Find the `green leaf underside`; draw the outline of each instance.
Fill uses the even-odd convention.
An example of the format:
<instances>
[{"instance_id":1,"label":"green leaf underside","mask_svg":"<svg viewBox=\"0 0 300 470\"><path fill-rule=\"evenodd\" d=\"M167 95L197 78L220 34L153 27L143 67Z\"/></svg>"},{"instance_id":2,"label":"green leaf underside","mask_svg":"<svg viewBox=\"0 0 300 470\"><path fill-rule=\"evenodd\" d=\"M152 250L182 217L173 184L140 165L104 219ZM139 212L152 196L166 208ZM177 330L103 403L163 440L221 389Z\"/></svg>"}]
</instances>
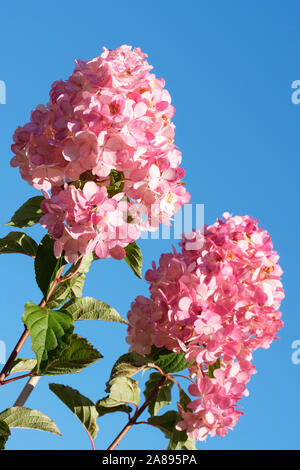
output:
<instances>
[{"instance_id":1,"label":"green leaf underside","mask_svg":"<svg viewBox=\"0 0 300 470\"><path fill-rule=\"evenodd\" d=\"M94 255L93 253L89 253L85 255L84 254L83 259L81 259L70 268L66 274L66 277L70 274L78 269L78 273L85 273L89 272L92 263L95 259Z\"/></svg>"},{"instance_id":2,"label":"green leaf underside","mask_svg":"<svg viewBox=\"0 0 300 470\"><path fill-rule=\"evenodd\" d=\"M40 245L38 247L35 260L35 271L36 279L37 283L46 299L48 292L50 285L55 278L60 268L66 263L63 257L57 259L54 254L54 241L48 233L41 241Z\"/></svg>"},{"instance_id":3,"label":"green leaf underside","mask_svg":"<svg viewBox=\"0 0 300 470\"><path fill-rule=\"evenodd\" d=\"M97 320L110 321L122 323L127 324L127 322L121 317L117 311L104 302L94 299L90 297L80 297L82 298L77 298L67 304L63 309L68 312L72 316L74 320Z\"/></svg>"},{"instance_id":4,"label":"green leaf underside","mask_svg":"<svg viewBox=\"0 0 300 470\"><path fill-rule=\"evenodd\" d=\"M25 311L22 318L26 326L29 330L32 343L32 350L35 352L37 360L37 371L38 375L44 372L49 364L55 360L58 356L70 343L71 337L73 330L73 318L69 313L61 311L55 311L40 307L36 305L32 302L28 302L25 306Z\"/></svg>"},{"instance_id":5,"label":"green leaf underside","mask_svg":"<svg viewBox=\"0 0 300 470\"><path fill-rule=\"evenodd\" d=\"M170 440L169 444L168 449L173 450L183 449L184 450L196 450L196 446L195 441L193 438L188 437L186 431L179 431L174 427ZM190 396L181 388L179 396L179 401L184 411L188 411L188 405L191 401ZM176 424L183 419L178 412L177 416L177 420Z\"/></svg>"},{"instance_id":6,"label":"green leaf underside","mask_svg":"<svg viewBox=\"0 0 300 470\"><path fill-rule=\"evenodd\" d=\"M66 281L62 283L58 283L52 293L47 302L47 307L51 309L55 309L61 307L66 301L70 295L71 293L71 284L70 286L71 279L70 281Z\"/></svg>"},{"instance_id":7,"label":"green leaf underside","mask_svg":"<svg viewBox=\"0 0 300 470\"><path fill-rule=\"evenodd\" d=\"M81 394L76 390L68 386L63 385L59 384L51 383L50 382L49 387L52 392L71 410L80 421L92 438L93 440L96 438L98 431L98 426L96 422L97 416L98 418L98 413L94 404L90 399Z\"/></svg>"},{"instance_id":8,"label":"green leaf underside","mask_svg":"<svg viewBox=\"0 0 300 470\"><path fill-rule=\"evenodd\" d=\"M14 226L19 228L30 227L38 223L43 213L41 209L41 203L44 198L43 196L36 196L29 199L15 212L10 221L6 225Z\"/></svg>"},{"instance_id":9,"label":"green leaf underside","mask_svg":"<svg viewBox=\"0 0 300 470\"><path fill-rule=\"evenodd\" d=\"M147 356L140 355L135 352L131 352L123 355L117 360L112 369L109 381L107 383L106 391L109 395L98 402L98 405L105 407L113 407L129 402L138 404L140 397L140 391L137 386L137 382L131 378L140 371L152 368L154 365L159 364L166 374L186 368L188 364L185 360L183 356L169 351L164 348L154 348L152 354ZM161 407L171 402L171 388L172 384L169 380L158 394L157 398L152 401L149 409L150 413L156 414ZM153 373L150 377L146 385L145 395L148 396L161 378L160 373Z\"/></svg>"},{"instance_id":10,"label":"green leaf underside","mask_svg":"<svg viewBox=\"0 0 300 470\"><path fill-rule=\"evenodd\" d=\"M131 352L121 356L116 362L113 367L111 373L109 381L107 384L107 392L109 391L110 381L115 378L124 376L127 377L131 377L133 376L142 370L150 367L148 358L140 355L135 352Z\"/></svg>"},{"instance_id":11,"label":"green leaf underside","mask_svg":"<svg viewBox=\"0 0 300 470\"><path fill-rule=\"evenodd\" d=\"M79 274L75 275L72 279L62 282L58 283L46 304L50 308L58 308L65 304L66 307L72 304L74 299L82 297L82 293L84 285L86 278L85 274ZM66 304L65 303L68 298L70 299Z\"/></svg>"},{"instance_id":12,"label":"green leaf underside","mask_svg":"<svg viewBox=\"0 0 300 470\"><path fill-rule=\"evenodd\" d=\"M138 386L136 381L129 377L121 376L110 380L107 390L109 394L108 396L102 399L97 402L98 406L106 407L110 408L114 407L128 403L133 403L138 405L140 398L140 390Z\"/></svg>"},{"instance_id":13,"label":"green leaf underside","mask_svg":"<svg viewBox=\"0 0 300 470\"><path fill-rule=\"evenodd\" d=\"M29 236L23 232L19 232L13 231L3 238L0 239L0 254L12 253L16 253L23 254L33 257L35 257L37 250L38 246L36 242Z\"/></svg>"},{"instance_id":14,"label":"green leaf underside","mask_svg":"<svg viewBox=\"0 0 300 470\"><path fill-rule=\"evenodd\" d=\"M163 406L171 404L172 399L171 398L171 391L173 384L172 380L168 380L160 389L156 395L151 401L148 407L149 412L151 416L155 416L158 412ZM144 393L146 400L150 395L154 389L159 383L162 377L160 373L153 372L150 376L148 380L145 385L145 389Z\"/></svg>"},{"instance_id":15,"label":"green leaf underside","mask_svg":"<svg viewBox=\"0 0 300 470\"><path fill-rule=\"evenodd\" d=\"M168 350L165 348L157 348L153 347L152 358L153 356L153 361L156 366L160 367L164 373L173 373L181 371L189 367L191 363L187 362L185 358L184 353L182 352L178 354Z\"/></svg>"},{"instance_id":16,"label":"green leaf underside","mask_svg":"<svg viewBox=\"0 0 300 470\"><path fill-rule=\"evenodd\" d=\"M186 450L196 450L196 447L195 440L187 436L186 430L180 431L175 428L174 428L170 438L170 441L168 446L168 450L177 450L181 449ZM182 419L179 414L178 422L179 421L183 420Z\"/></svg>"},{"instance_id":17,"label":"green leaf underside","mask_svg":"<svg viewBox=\"0 0 300 470\"><path fill-rule=\"evenodd\" d=\"M191 364L185 361L184 354L178 354L168 350L165 348L161 348L153 347L151 355L143 356L133 351L123 355L117 360L112 369L110 377L110 380L118 376L124 376L131 377L139 372L143 370L150 369L154 366L160 367L164 373L172 373L186 369Z\"/></svg>"},{"instance_id":18,"label":"green leaf underside","mask_svg":"<svg viewBox=\"0 0 300 470\"><path fill-rule=\"evenodd\" d=\"M21 358L17 358L13 363L12 370L11 368L10 374L12 374L27 371L33 371L35 368L37 363L36 359L32 358L26 359Z\"/></svg>"},{"instance_id":19,"label":"green leaf underside","mask_svg":"<svg viewBox=\"0 0 300 470\"><path fill-rule=\"evenodd\" d=\"M100 400L96 403L96 407L98 414L98 416L101 417L107 414L113 413L116 412L124 412L127 414L131 413L132 409L130 406L126 405L122 405L110 407L101 406L100 401Z\"/></svg>"},{"instance_id":20,"label":"green leaf underside","mask_svg":"<svg viewBox=\"0 0 300 470\"><path fill-rule=\"evenodd\" d=\"M168 411L162 415L158 416L153 416L148 419L148 422L158 427L164 434L167 439L170 439L168 447L168 450L177 450L181 449L186 450L196 450L195 441L187 436L186 431L178 431L175 426L182 419L177 411Z\"/></svg>"},{"instance_id":21,"label":"green leaf underside","mask_svg":"<svg viewBox=\"0 0 300 470\"><path fill-rule=\"evenodd\" d=\"M77 275L74 278L69 281L70 283L70 290L69 295L70 299L74 299L77 298L82 297L83 289L86 279L87 278L85 274L82 273Z\"/></svg>"},{"instance_id":22,"label":"green leaf underside","mask_svg":"<svg viewBox=\"0 0 300 470\"><path fill-rule=\"evenodd\" d=\"M7 409L0 413L0 420L4 421L10 428L16 428L35 429L49 432L61 435L61 434L55 423L50 418L39 411L30 409L25 407L12 407Z\"/></svg>"},{"instance_id":23,"label":"green leaf underside","mask_svg":"<svg viewBox=\"0 0 300 470\"><path fill-rule=\"evenodd\" d=\"M9 427L5 421L0 420L0 450L3 450L5 447L5 445L11 433L10 432Z\"/></svg>"},{"instance_id":24,"label":"green leaf underside","mask_svg":"<svg viewBox=\"0 0 300 470\"><path fill-rule=\"evenodd\" d=\"M163 414L159 416L153 416L148 419L148 422L155 425L155 426L159 427L164 434L167 439L170 439L173 431L177 422L178 417L178 413L176 411L172 410L168 411Z\"/></svg>"},{"instance_id":25,"label":"green leaf underside","mask_svg":"<svg viewBox=\"0 0 300 470\"><path fill-rule=\"evenodd\" d=\"M168 450L177 450L181 449L186 450L196 450L195 440L189 437L188 436L185 430L181 431L176 429L176 424L183 419L177 411L173 410L172 411L168 411L162 415L158 416L151 416L148 420L148 422L155 425L161 429L167 439L169 439ZM191 400L190 398L183 389L180 389L179 401L183 409L186 411Z\"/></svg>"},{"instance_id":26,"label":"green leaf underside","mask_svg":"<svg viewBox=\"0 0 300 470\"><path fill-rule=\"evenodd\" d=\"M65 303L68 298L73 299L78 297L82 297L82 293L84 285L86 278L85 273L89 272L90 266L94 259L93 252L86 255L76 263L71 266L65 274L64 277L67 278L73 274L76 273L73 278L63 281L58 284L55 288L53 292L47 302L47 306L50 308L58 308Z\"/></svg>"},{"instance_id":27,"label":"green leaf underside","mask_svg":"<svg viewBox=\"0 0 300 470\"><path fill-rule=\"evenodd\" d=\"M142 264L143 260L142 257L142 253L136 242L133 242L128 245L125 248L126 255L124 259L132 270L136 276L142 279Z\"/></svg>"}]
</instances>

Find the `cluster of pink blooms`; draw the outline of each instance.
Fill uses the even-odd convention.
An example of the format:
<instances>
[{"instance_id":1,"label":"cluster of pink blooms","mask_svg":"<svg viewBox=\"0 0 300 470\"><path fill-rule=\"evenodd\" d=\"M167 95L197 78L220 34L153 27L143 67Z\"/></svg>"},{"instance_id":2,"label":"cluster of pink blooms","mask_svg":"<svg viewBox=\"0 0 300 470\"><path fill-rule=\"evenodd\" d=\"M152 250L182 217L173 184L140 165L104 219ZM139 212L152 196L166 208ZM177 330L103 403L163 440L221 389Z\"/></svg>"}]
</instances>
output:
<instances>
[{"instance_id":1,"label":"cluster of pink blooms","mask_svg":"<svg viewBox=\"0 0 300 470\"><path fill-rule=\"evenodd\" d=\"M115 256L119 258L125 255L124 246L138 238L141 230L156 230L161 222L168 224L173 215L190 197L183 184L184 170L180 167L181 153L174 145L174 125L171 121L174 111L168 91L164 88L165 82L150 72L151 68L141 50L124 45L114 50L104 49L100 56L88 61L76 61L75 70L67 80L54 82L50 92L50 100L47 106L40 105L32 112L30 122L16 130L12 150L15 155L11 161L11 165L20 169L21 176L36 188L42 190L47 198L42 207L45 215L40 221L57 241L55 248L57 255L64 249L67 260L73 261L79 254L94 249L99 257ZM111 171L119 172L122 184L118 195L111 198L107 189L111 184ZM81 179L82 185L76 184Z\"/></svg>"},{"instance_id":2,"label":"cluster of pink blooms","mask_svg":"<svg viewBox=\"0 0 300 470\"><path fill-rule=\"evenodd\" d=\"M181 251L161 255L158 268L153 262L153 269L145 273L150 285L151 298L137 297L128 314L129 323L127 340L131 349L141 354L149 354L153 345L184 353L186 358L191 364L189 371L194 383L189 388L190 394L197 398L188 405L187 411L178 405L182 419L177 426L181 431L185 429L190 437L200 440L216 435L223 436L236 424L242 413L237 403L242 397L249 395L246 385L255 370L252 360L252 352L258 348L268 348L283 324L278 308L284 295L280 278L282 271L278 263L279 255L274 251L269 233L258 226L257 222L248 216L235 216L225 213L223 219L210 226L205 226L203 231L182 236Z\"/></svg>"}]
</instances>

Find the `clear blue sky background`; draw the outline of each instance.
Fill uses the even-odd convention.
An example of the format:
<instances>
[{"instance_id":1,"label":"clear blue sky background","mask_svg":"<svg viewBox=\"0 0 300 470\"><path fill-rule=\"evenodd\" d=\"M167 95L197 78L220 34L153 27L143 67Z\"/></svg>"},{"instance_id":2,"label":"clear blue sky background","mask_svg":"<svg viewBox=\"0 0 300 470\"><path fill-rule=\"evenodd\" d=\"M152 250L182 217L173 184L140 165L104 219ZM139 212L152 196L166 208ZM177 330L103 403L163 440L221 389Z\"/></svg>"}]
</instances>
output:
<instances>
[{"instance_id":1,"label":"clear blue sky background","mask_svg":"<svg viewBox=\"0 0 300 470\"><path fill-rule=\"evenodd\" d=\"M299 2L289 0L197 1L125 1L103 2L54 1L45 3L30 0L25 2L2 2L0 9L0 78L7 84L7 105L0 105L1 223L6 222L23 201L38 193L20 178L18 171L10 168L12 134L18 125L27 122L31 109L38 104L47 102L50 85L54 80L67 77L72 72L74 58L88 59L100 54L103 45L112 48L122 44L138 46L146 52L157 76L164 77L176 108L176 143L182 151L187 187L192 195L192 203L205 203L205 223L211 223L226 210L236 214L248 214L260 219L262 225L271 232L275 247L280 252L286 298L282 305L285 326L280 333L280 340L275 342L269 350L256 352L255 358L258 374L252 377L249 397L242 402L245 414L234 430L224 438L210 438L198 449L299 449L300 427L299 392L300 365L291 364L292 342L300 338L299 309L299 139L300 107L291 103L291 83L300 78L300 13ZM84 431L69 411L48 389L48 381L69 384L95 401L104 395L104 386L112 365L119 355L127 351L125 336L126 326L115 324L81 322L76 331L90 340L104 354L104 359L78 375L43 378L27 403L29 407L39 409L54 419L63 433L62 437L36 431L13 430L7 449L87 449L89 443ZM6 341L8 351L14 346L23 328L20 319L25 301L39 302L41 295L35 284L31 259L18 255L2 255L0 259L1 285L0 310L0 339ZM125 316L131 301L138 295L148 293L147 283L136 278L124 262L107 260L94 265L86 283L85 294L107 301ZM119 449L165 449L167 442L157 429L139 426L131 431L121 443ZM116 414L102 419L96 448L105 448L125 423L126 415ZM151 261L170 249L170 242L166 240L145 240L140 243L144 256L144 270L150 267ZM0 410L10 406L19 393L21 382L0 388ZM36 227L27 231L38 240L43 236L43 231ZM21 354L29 358L32 354L28 343ZM0 236L8 234L8 227L1 225Z\"/></svg>"}]
</instances>

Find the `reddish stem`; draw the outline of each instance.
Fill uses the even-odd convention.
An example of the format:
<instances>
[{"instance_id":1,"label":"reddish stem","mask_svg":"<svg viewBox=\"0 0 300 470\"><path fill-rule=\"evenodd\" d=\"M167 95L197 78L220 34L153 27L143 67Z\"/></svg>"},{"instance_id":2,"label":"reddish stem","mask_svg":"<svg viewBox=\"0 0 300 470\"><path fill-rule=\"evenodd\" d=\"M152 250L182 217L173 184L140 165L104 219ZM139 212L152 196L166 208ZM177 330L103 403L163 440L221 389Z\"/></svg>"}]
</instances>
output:
<instances>
[{"instance_id":1,"label":"reddish stem","mask_svg":"<svg viewBox=\"0 0 300 470\"><path fill-rule=\"evenodd\" d=\"M137 425L142 424L149 425L158 429L162 429L160 427L152 423L145 421L139 421L135 423Z\"/></svg>"},{"instance_id":2,"label":"reddish stem","mask_svg":"<svg viewBox=\"0 0 300 470\"><path fill-rule=\"evenodd\" d=\"M167 375L163 375L160 381L156 387L155 387L142 406L138 409L136 411L132 418L131 418L109 447L108 448L107 450L114 450L115 448L119 443L122 439L136 422L139 417L144 411L151 402L153 398L154 398L161 388L166 382L168 380L168 376Z\"/></svg>"},{"instance_id":3,"label":"reddish stem","mask_svg":"<svg viewBox=\"0 0 300 470\"><path fill-rule=\"evenodd\" d=\"M92 446L92 450L95 451L95 446L93 438L92 439L91 435L87 429L86 430L86 431L88 435Z\"/></svg>"},{"instance_id":4,"label":"reddish stem","mask_svg":"<svg viewBox=\"0 0 300 470\"><path fill-rule=\"evenodd\" d=\"M180 377L185 379L189 381L193 384L194 384L194 381L188 377L185 376L180 374L172 374L173 377Z\"/></svg>"},{"instance_id":5,"label":"reddish stem","mask_svg":"<svg viewBox=\"0 0 300 470\"><path fill-rule=\"evenodd\" d=\"M4 385L11 382L22 379L28 377L32 376L31 375L31 373L29 373L16 377L9 379L6 380L0 383L0 386Z\"/></svg>"},{"instance_id":6,"label":"reddish stem","mask_svg":"<svg viewBox=\"0 0 300 470\"><path fill-rule=\"evenodd\" d=\"M83 255L82 257L79 264L77 268L73 273L66 277L60 278L58 278L57 283L61 283L67 281L67 280L71 280L79 271L82 265L83 259Z\"/></svg>"},{"instance_id":7,"label":"reddish stem","mask_svg":"<svg viewBox=\"0 0 300 470\"><path fill-rule=\"evenodd\" d=\"M29 335L29 331L25 326L25 329L19 340L8 359L1 372L0 377L0 384L3 384L5 377L7 377L13 364L13 363L24 344Z\"/></svg>"},{"instance_id":8,"label":"reddish stem","mask_svg":"<svg viewBox=\"0 0 300 470\"><path fill-rule=\"evenodd\" d=\"M0 374L0 385L4 385L4 380L9 374L12 367L14 361L18 355L20 351L28 337L30 333L25 325L25 329L16 345L13 350L2 370ZM59 278L64 268L63 266L59 271L56 278L52 284L51 288L49 290L46 300L43 298L39 305L41 307L45 307L47 301L50 297L55 287L59 281ZM11 380L6 380L5 383L8 383L16 379Z\"/></svg>"}]
</instances>

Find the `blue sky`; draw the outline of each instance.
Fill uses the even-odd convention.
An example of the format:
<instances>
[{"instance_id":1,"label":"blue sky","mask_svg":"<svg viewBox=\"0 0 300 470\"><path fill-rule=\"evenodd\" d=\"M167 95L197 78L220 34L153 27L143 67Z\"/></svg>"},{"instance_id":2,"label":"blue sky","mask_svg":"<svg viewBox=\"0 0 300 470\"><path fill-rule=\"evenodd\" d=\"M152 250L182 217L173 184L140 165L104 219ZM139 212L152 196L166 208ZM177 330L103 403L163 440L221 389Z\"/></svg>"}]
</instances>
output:
<instances>
[{"instance_id":1,"label":"blue sky","mask_svg":"<svg viewBox=\"0 0 300 470\"><path fill-rule=\"evenodd\" d=\"M72 72L74 58L87 59L100 54L103 45L113 48L124 43L139 47L146 52L157 76L164 77L175 107L176 143L182 151L187 187L192 195L192 203L205 204L205 223L211 223L225 211L237 214L255 216L272 235L275 248L280 254L286 298L282 304L284 327L280 332L280 340L273 343L270 349L254 354L258 374L252 377L249 387L250 396L241 402L245 413L235 428L224 438L211 438L199 445L199 449L300 449L300 417L299 402L300 366L292 363L292 342L300 338L299 307L299 256L297 247L299 238L299 139L300 105L291 104L292 82L300 78L300 10L298 2L290 0L238 1L164 1L140 2L136 0L107 2L91 0L87 3L53 0L50 4L29 0L23 3L6 2L0 6L0 80L5 81L7 89L6 104L0 106L1 224L7 221L22 202L38 193L20 178L18 171L10 167L12 135L16 127L27 122L31 110L38 104L47 102L50 85L54 80L67 77ZM125 325L83 322L75 330L90 340L105 358L79 375L43 378L27 403L29 407L41 410L55 421L63 433L62 437L36 431L13 430L7 449L88 449L90 444L79 423L48 389L48 381L68 384L94 400L102 397L110 369L117 357L128 350L125 341ZM39 302L41 295L35 284L31 259L19 255L2 255L0 259L1 284L0 311L0 339L6 342L9 352L22 331L21 315L25 303L30 300ZM93 265L84 293L108 302L125 316L134 297L148 292L147 282L134 277L124 262L105 260ZM157 429L139 426L129 432L120 445L119 449L165 449L167 442ZM105 449L125 423L126 417L116 414L102 418L96 448ZM170 240L144 240L140 242L144 257L144 272L162 253L170 250ZM0 410L11 406L22 384L18 382L0 388ZM44 235L42 229L35 227L27 231L38 240ZM22 356L31 357L29 342L22 351ZM0 224L0 237L8 234L8 228Z\"/></svg>"}]
</instances>

